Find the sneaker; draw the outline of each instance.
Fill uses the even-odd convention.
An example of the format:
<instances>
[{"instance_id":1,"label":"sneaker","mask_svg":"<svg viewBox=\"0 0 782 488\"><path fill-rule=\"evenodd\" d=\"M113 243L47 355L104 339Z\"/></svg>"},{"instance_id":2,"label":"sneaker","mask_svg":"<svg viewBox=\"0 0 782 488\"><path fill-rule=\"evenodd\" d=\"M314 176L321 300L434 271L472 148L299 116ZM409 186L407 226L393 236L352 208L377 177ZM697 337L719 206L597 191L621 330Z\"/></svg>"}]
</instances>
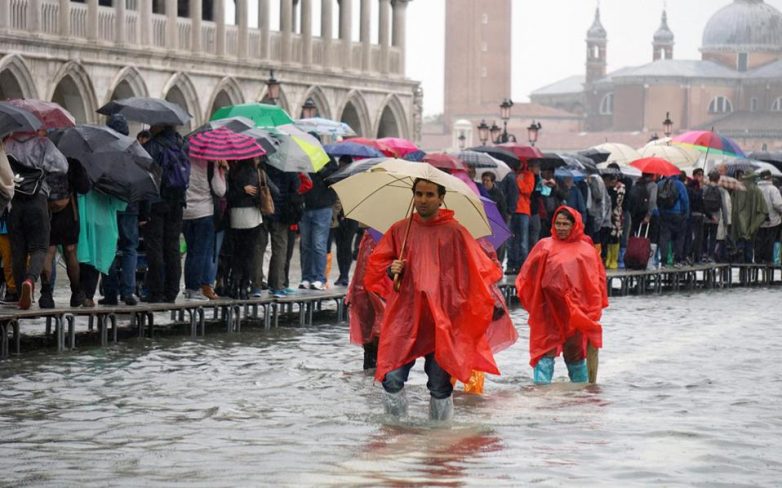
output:
<instances>
[{"instance_id":1,"label":"sneaker","mask_svg":"<svg viewBox=\"0 0 782 488\"><path fill-rule=\"evenodd\" d=\"M113 306L117 306L119 303L116 297L105 297L97 301L98 305ZM81 301L75 302L76 295L72 295L71 302L71 307L77 307L82 305L84 301L84 296L82 292L81 297ZM73 304L77 302L79 304Z\"/></svg>"},{"instance_id":2,"label":"sneaker","mask_svg":"<svg viewBox=\"0 0 782 488\"><path fill-rule=\"evenodd\" d=\"M291 288L285 288L285 289L281 291L286 295L292 295L298 292L298 290Z\"/></svg>"},{"instance_id":3,"label":"sneaker","mask_svg":"<svg viewBox=\"0 0 782 488\"><path fill-rule=\"evenodd\" d=\"M287 295L285 291L286 290L270 290L270 295L275 298L285 298Z\"/></svg>"},{"instance_id":4,"label":"sneaker","mask_svg":"<svg viewBox=\"0 0 782 488\"><path fill-rule=\"evenodd\" d=\"M122 297L122 301L127 305L130 306L134 306L138 304L138 300L132 293L131 295L127 295Z\"/></svg>"},{"instance_id":5,"label":"sneaker","mask_svg":"<svg viewBox=\"0 0 782 488\"><path fill-rule=\"evenodd\" d=\"M15 291L11 292L7 290L3 299L3 302L9 304L17 303L19 301L19 297L17 292Z\"/></svg>"},{"instance_id":6,"label":"sneaker","mask_svg":"<svg viewBox=\"0 0 782 488\"><path fill-rule=\"evenodd\" d=\"M202 294L210 300L215 300L219 299L219 297L215 292L210 285L202 285L201 290Z\"/></svg>"},{"instance_id":7,"label":"sneaker","mask_svg":"<svg viewBox=\"0 0 782 488\"><path fill-rule=\"evenodd\" d=\"M326 289L325 285L321 282L319 281L315 281L310 284L310 289L315 290L321 290L321 291Z\"/></svg>"},{"instance_id":8,"label":"sneaker","mask_svg":"<svg viewBox=\"0 0 782 488\"><path fill-rule=\"evenodd\" d=\"M33 301L34 291L34 283L31 279L26 279L22 284L20 298L18 304L18 308L22 310L28 310L31 306Z\"/></svg>"},{"instance_id":9,"label":"sneaker","mask_svg":"<svg viewBox=\"0 0 782 488\"><path fill-rule=\"evenodd\" d=\"M51 309L55 308L55 303L52 294L49 292L45 293L41 293L38 303L41 309Z\"/></svg>"},{"instance_id":10,"label":"sneaker","mask_svg":"<svg viewBox=\"0 0 782 488\"><path fill-rule=\"evenodd\" d=\"M311 286L310 282L307 280L302 280L300 284L299 285L299 289L309 289Z\"/></svg>"},{"instance_id":11,"label":"sneaker","mask_svg":"<svg viewBox=\"0 0 782 488\"><path fill-rule=\"evenodd\" d=\"M254 288L251 290L251 294L252 298L261 298L262 296L262 291L264 291L260 288Z\"/></svg>"},{"instance_id":12,"label":"sneaker","mask_svg":"<svg viewBox=\"0 0 782 488\"><path fill-rule=\"evenodd\" d=\"M197 301L208 301L209 299L199 290L186 290L185 293L185 298L190 300Z\"/></svg>"}]
</instances>

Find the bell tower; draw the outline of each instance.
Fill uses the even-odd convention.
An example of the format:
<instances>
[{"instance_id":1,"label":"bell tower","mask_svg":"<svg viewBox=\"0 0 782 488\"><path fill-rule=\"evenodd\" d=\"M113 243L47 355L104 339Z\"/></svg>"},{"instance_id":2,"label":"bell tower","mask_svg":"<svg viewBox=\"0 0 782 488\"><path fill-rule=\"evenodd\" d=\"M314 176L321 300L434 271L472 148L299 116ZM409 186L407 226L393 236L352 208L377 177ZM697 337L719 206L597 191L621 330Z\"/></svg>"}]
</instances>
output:
<instances>
[{"instance_id":1,"label":"bell tower","mask_svg":"<svg viewBox=\"0 0 782 488\"><path fill-rule=\"evenodd\" d=\"M667 11L663 9L661 21L661 25L655 33L653 39L653 61L673 59L674 35L670 29L667 22Z\"/></svg>"},{"instance_id":2,"label":"bell tower","mask_svg":"<svg viewBox=\"0 0 782 488\"><path fill-rule=\"evenodd\" d=\"M596 81L605 77L607 72L607 33L600 20L600 9L598 5L596 9L593 23L588 31L586 40L587 48L586 75L586 84L588 85Z\"/></svg>"}]
</instances>

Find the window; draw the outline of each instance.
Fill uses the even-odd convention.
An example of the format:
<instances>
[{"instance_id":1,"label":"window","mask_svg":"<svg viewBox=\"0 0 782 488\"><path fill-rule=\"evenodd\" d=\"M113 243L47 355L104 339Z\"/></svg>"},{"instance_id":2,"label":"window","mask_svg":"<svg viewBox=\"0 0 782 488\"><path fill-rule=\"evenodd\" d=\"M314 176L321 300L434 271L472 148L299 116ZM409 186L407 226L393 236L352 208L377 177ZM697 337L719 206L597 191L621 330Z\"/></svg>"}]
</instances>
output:
<instances>
[{"instance_id":1,"label":"window","mask_svg":"<svg viewBox=\"0 0 782 488\"><path fill-rule=\"evenodd\" d=\"M718 96L713 99L709 105L708 110L709 113L732 113L733 109L732 105L729 99L723 96Z\"/></svg>"},{"instance_id":2,"label":"window","mask_svg":"<svg viewBox=\"0 0 782 488\"><path fill-rule=\"evenodd\" d=\"M483 52L487 52L488 50L488 45L486 41L482 41L481 46L481 51Z\"/></svg>"},{"instance_id":3,"label":"window","mask_svg":"<svg viewBox=\"0 0 782 488\"><path fill-rule=\"evenodd\" d=\"M488 24L488 14L484 13L482 16L482 22L484 25Z\"/></svg>"},{"instance_id":4,"label":"window","mask_svg":"<svg viewBox=\"0 0 782 488\"><path fill-rule=\"evenodd\" d=\"M748 68L748 53L739 53L737 59L737 70L740 72L746 72Z\"/></svg>"},{"instance_id":5,"label":"window","mask_svg":"<svg viewBox=\"0 0 782 488\"><path fill-rule=\"evenodd\" d=\"M599 113L602 115L610 115L613 113L613 109L614 93L607 93L603 98L600 104Z\"/></svg>"},{"instance_id":6,"label":"window","mask_svg":"<svg viewBox=\"0 0 782 488\"><path fill-rule=\"evenodd\" d=\"M752 97L750 100L750 111L752 112L756 112L758 109L758 104L759 106L758 100L756 97Z\"/></svg>"},{"instance_id":7,"label":"window","mask_svg":"<svg viewBox=\"0 0 782 488\"><path fill-rule=\"evenodd\" d=\"M771 107L771 111L777 112L782 111L782 97L778 97L773 103Z\"/></svg>"}]
</instances>

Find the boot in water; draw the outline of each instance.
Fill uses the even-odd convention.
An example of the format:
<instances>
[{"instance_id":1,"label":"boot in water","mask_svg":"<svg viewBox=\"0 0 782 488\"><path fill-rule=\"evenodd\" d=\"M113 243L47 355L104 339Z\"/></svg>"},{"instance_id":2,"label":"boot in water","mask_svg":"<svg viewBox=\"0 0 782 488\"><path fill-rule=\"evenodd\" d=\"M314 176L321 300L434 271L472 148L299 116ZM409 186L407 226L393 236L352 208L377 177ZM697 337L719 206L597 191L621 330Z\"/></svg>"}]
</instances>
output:
<instances>
[{"instance_id":1,"label":"boot in water","mask_svg":"<svg viewBox=\"0 0 782 488\"><path fill-rule=\"evenodd\" d=\"M444 422L452 420L454 412L453 402L453 398L451 395L443 399L437 399L434 397L430 397L430 420Z\"/></svg>"},{"instance_id":2,"label":"boot in water","mask_svg":"<svg viewBox=\"0 0 782 488\"><path fill-rule=\"evenodd\" d=\"M587 368L586 361L585 359L575 363L566 363L568 371L568 375L572 383L586 383L588 379L588 373Z\"/></svg>"},{"instance_id":3,"label":"boot in water","mask_svg":"<svg viewBox=\"0 0 782 488\"><path fill-rule=\"evenodd\" d=\"M555 362L553 357L543 356L533 370L533 380L535 384L541 385L550 384L553 376Z\"/></svg>"},{"instance_id":4,"label":"boot in water","mask_svg":"<svg viewBox=\"0 0 782 488\"><path fill-rule=\"evenodd\" d=\"M383 402L386 415L387 414L397 418L406 417L408 409L408 403L405 390L403 389L398 392L394 393L383 391Z\"/></svg>"}]
</instances>

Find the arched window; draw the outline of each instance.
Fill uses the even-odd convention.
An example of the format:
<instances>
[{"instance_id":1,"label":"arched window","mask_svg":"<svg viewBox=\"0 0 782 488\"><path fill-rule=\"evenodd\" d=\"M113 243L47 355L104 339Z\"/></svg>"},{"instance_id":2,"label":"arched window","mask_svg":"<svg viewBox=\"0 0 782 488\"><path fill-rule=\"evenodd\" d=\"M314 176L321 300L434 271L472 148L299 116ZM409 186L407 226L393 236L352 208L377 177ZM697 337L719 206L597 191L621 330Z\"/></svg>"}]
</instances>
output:
<instances>
[{"instance_id":1,"label":"arched window","mask_svg":"<svg viewBox=\"0 0 782 488\"><path fill-rule=\"evenodd\" d=\"M751 112L755 112L758 110L758 106L759 106L758 100L756 97L752 97L750 100L750 110Z\"/></svg>"},{"instance_id":2,"label":"arched window","mask_svg":"<svg viewBox=\"0 0 782 488\"><path fill-rule=\"evenodd\" d=\"M600 104L599 113L602 115L611 115L613 112L614 93L607 93L603 98Z\"/></svg>"},{"instance_id":3,"label":"arched window","mask_svg":"<svg viewBox=\"0 0 782 488\"><path fill-rule=\"evenodd\" d=\"M777 112L782 111L782 97L777 97L779 98L776 98L771 107L771 111Z\"/></svg>"},{"instance_id":4,"label":"arched window","mask_svg":"<svg viewBox=\"0 0 782 488\"><path fill-rule=\"evenodd\" d=\"M731 113L733 110L732 104L728 98L723 96L716 96L710 103L708 109L709 113Z\"/></svg>"}]
</instances>

